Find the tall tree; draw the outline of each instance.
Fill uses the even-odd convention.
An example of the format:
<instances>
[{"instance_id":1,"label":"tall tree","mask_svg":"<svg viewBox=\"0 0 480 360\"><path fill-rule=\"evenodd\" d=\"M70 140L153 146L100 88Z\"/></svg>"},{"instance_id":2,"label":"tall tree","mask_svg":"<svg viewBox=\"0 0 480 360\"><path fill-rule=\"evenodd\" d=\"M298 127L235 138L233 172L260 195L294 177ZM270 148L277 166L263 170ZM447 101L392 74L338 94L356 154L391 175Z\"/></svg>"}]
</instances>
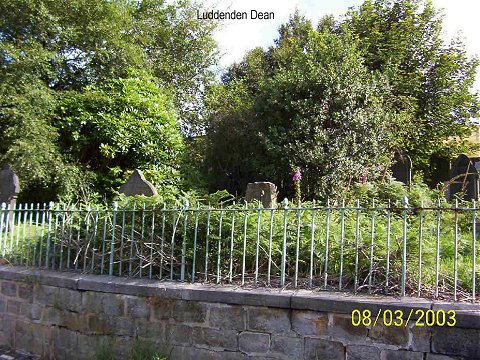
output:
<instances>
[{"instance_id":1,"label":"tall tree","mask_svg":"<svg viewBox=\"0 0 480 360\"><path fill-rule=\"evenodd\" d=\"M183 124L185 131L195 131L201 122L196 115L203 109L203 91L213 80L211 69L217 58L216 44L212 37L216 22L202 22L194 20L195 11L199 4L189 0L180 0L168 3L163 0L74 0L70 1L36 0L4 0L0 4L0 90L3 95L0 101L0 162L12 162L13 149L22 156L22 166L16 162L21 180L32 182L32 186L45 189L43 199L54 198L68 188L64 186L53 186L53 172L61 163L64 168L75 168L79 174L94 168L98 175L106 175L106 167L92 167L91 157L98 156L98 151L84 157L64 140L74 138L76 130L58 121L64 114L58 112L60 102L67 98L95 101L93 97L82 98L85 92L91 93L97 84L109 83L113 79L128 79L132 73L143 72L142 78L149 84L152 80L162 89L161 94L174 94L166 109L179 115L171 117ZM28 143L33 148L40 149L48 144L48 148L55 151L56 167L42 157L45 153L27 150L25 126L29 131ZM143 162L157 165L161 158L150 152L144 152L151 157ZM51 174L41 180L26 170L35 168L36 174ZM90 141L96 144L95 133L90 132ZM92 117L86 120L93 126L96 119ZM40 191L32 191L30 195L37 195ZM137 87L139 97L143 91Z\"/></svg>"},{"instance_id":2,"label":"tall tree","mask_svg":"<svg viewBox=\"0 0 480 360\"><path fill-rule=\"evenodd\" d=\"M463 43L456 38L447 44L442 36L442 16L430 0L367 0L360 7L349 12L343 24L347 30L358 37L362 54L369 69L386 75L392 88L390 106L403 120L397 128L396 148L412 156L415 168L425 170L427 179L432 178L432 173L430 163L440 156L448 159L466 149L457 139L451 141L455 137L465 137L471 133L470 119L478 115L479 97L472 90L478 63L477 59L468 57Z\"/></svg>"},{"instance_id":3,"label":"tall tree","mask_svg":"<svg viewBox=\"0 0 480 360\"><path fill-rule=\"evenodd\" d=\"M366 168L372 173L376 173L388 157L389 123L397 120L383 109L383 95L388 87L382 79L373 76L363 64L354 38L319 32L313 29L310 23L296 13L288 23L280 28L280 35L274 46L265 52L254 50L246 56L243 62L232 67L224 78L225 84L219 92L212 117L212 126L209 133L211 141L211 155L209 165L216 170L217 180L240 177L236 184L230 182L231 190L243 191L238 185L244 186L247 181L268 180L280 185L282 194L291 196L293 189L291 177L295 168L300 167L304 173L302 181L304 192L308 197L318 196L325 197L340 192L343 186L362 177Z\"/></svg>"}]
</instances>

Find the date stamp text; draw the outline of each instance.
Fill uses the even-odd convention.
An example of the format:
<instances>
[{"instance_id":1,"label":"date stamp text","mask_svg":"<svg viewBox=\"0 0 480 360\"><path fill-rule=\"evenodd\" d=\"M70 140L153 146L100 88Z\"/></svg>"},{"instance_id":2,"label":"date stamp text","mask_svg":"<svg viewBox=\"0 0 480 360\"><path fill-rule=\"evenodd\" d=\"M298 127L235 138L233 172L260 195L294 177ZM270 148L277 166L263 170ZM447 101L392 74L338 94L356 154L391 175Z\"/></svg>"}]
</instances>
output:
<instances>
[{"instance_id":1,"label":"date stamp text","mask_svg":"<svg viewBox=\"0 0 480 360\"><path fill-rule=\"evenodd\" d=\"M412 323L419 327L446 326L453 327L456 323L456 314L455 310L450 310L412 309L408 312L405 312L399 309L395 310L387 309L379 309L378 313L373 314L371 310L367 309L362 310L354 309L351 314L352 326L358 326L373 327L382 324L388 327L393 326L399 327L403 326L405 327Z\"/></svg>"}]
</instances>

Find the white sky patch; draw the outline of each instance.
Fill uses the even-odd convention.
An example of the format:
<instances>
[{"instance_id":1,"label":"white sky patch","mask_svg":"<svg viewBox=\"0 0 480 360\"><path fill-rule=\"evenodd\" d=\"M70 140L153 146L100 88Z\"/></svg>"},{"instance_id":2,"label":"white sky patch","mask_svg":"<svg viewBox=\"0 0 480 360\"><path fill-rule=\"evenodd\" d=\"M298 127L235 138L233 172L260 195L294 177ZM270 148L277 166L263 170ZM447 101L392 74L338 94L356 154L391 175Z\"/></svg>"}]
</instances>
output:
<instances>
[{"instance_id":1,"label":"white sky patch","mask_svg":"<svg viewBox=\"0 0 480 360\"><path fill-rule=\"evenodd\" d=\"M205 5L205 10L234 11L246 11L250 17L250 10L274 12L276 18L272 20L225 20L220 30L216 33L215 38L219 44L222 56L220 63L220 70L224 69L236 61L240 61L246 52L258 46L266 48L273 44L273 40L277 37L279 26L288 21L289 17L297 9L316 24L321 17L330 14L338 16L343 14L352 6L356 7L362 4L363 0L298 0L294 1L286 0L232 0L226 1L206 0ZM469 56L480 55L480 22L477 17L480 12L480 0L432 0L435 7L444 9L444 36L447 41L458 34L465 44ZM475 90L480 91L480 76L476 77Z\"/></svg>"}]
</instances>

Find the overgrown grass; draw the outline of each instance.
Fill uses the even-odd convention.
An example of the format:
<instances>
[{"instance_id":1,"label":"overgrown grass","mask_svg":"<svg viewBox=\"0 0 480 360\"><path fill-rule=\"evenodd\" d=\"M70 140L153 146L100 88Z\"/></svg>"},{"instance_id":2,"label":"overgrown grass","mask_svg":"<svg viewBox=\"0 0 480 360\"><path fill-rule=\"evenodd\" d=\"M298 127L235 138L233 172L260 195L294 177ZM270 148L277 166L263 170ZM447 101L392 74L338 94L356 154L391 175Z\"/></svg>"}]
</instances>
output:
<instances>
[{"instance_id":1,"label":"overgrown grass","mask_svg":"<svg viewBox=\"0 0 480 360\"><path fill-rule=\"evenodd\" d=\"M479 261L474 265L473 241L474 213L471 203L460 203L458 208L443 201L438 206L436 198L421 187L410 191L409 206L405 207L401 190L390 202L384 199L399 185L389 184L391 188L370 194L368 188L357 192L359 202L346 200L344 208L341 203L320 204L306 202L299 208L281 205L276 210L262 209L259 203L247 204L231 204L221 203L214 209L197 202L163 205L154 198L123 198L117 208L100 206L78 207L74 210L27 213L26 218L46 218L42 226L31 226L28 221L24 237L22 222L9 238L20 239L5 256L9 261L19 262L22 258L36 265L58 268L106 274L111 269L114 275L147 277L188 281L235 283L243 283L261 286L281 286L282 260L285 254L285 287L301 287L309 287L333 290L349 290L360 292L400 294L402 280L402 268L406 268L405 289L407 293L430 297L438 290L440 296L449 299L454 292L456 280L458 298L470 299L473 289L473 275L480 276ZM374 209L370 196L378 196ZM110 265L110 254L114 260Z\"/></svg>"},{"instance_id":2,"label":"overgrown grass","mask_svg":"<svg viewBox=\"0 0 480 360\"><path fill-rule=\"evenodd\" d=\"M148 341L144 340L138 340L138 339L133 342L133 344L128 354L122 354L121 359L130 360L166 360L166 358L161 356L157 351L154 344ZM101 343L96 352L95 360L115 360L119 358L115 354L113 350L112 352L113 347L112 343L106 342Z\"/></svg>"}]
</instances>

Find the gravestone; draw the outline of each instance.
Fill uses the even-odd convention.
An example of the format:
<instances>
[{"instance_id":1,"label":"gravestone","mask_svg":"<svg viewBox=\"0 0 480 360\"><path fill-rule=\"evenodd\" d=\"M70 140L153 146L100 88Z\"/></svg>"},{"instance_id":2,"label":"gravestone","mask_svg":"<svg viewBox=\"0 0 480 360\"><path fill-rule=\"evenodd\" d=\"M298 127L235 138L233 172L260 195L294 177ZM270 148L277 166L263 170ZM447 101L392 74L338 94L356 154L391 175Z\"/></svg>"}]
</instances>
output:
<instances>
[{"instance_id":1,"label":"gravestone","mask_svg":"<svg viewBox=\"0 0 480 360\"><path fill-rule=\"evenodd\" d=\"M410 185L412 180L412 163L411 158L407 155L402 154L398 153L395 153L393 164L391 167L393 177L398 181L403 183L406 185Z\"/></svg>"},{"instance_id":2,"label":"gravestone","mask_svg":"<svg viewBox=\"0 0 480 360\"><path fill-rule=\"evenodd\" d=\"M6 203L7 208L9 205L11 210L15 207L18 194L20 191L20 185L18 177L8 164L0 172L0 204ZM13 210L8 213L6 212L1 212L4 219L0 219L0 224L4 224L4 229L0 229L3 231L13 228Z\"/></svg>"},{"instance_id":3,"label":"gravestone","mask_svg":"<svg viewBox=\"0 0 480 360\"><path fill-rule=\"evenodd\" d=\"M452 200L454 197L453 195L457 193L463 193L463 199L468 200L478 200L480 187L479 181L480 159L479 157L469 157L461 153L455 160L452 165L450 176L451 177L450 184L448 191L448 200Z\"/></svg>"},{"instance_id":4,"label":"gravestone","mask_svg":"<svg viewBox=\"0 0 480 360\"><path fill-rule=\"evenodd\" d=\"M246 202L252 202L253 200L257 200L262 202L264 208L277 208L277 196L276 187L273 183L269 182L257 182L253 183L248 183L246 191Z\"/></svg>"},{"instance_id":5,"label":"gravestone","mask_svg":"<svg viewBox=\"0 0 480 360\"><path fill-rule=\"evenodd\" d=\"M131 175L126 183L120 187L119 192L124 194L127 196L143 195L148 196L152 196L157 195L157 191L153 184L146 180L141 170L135 169L133 174Z\"/></svg>"}]
</instances>

